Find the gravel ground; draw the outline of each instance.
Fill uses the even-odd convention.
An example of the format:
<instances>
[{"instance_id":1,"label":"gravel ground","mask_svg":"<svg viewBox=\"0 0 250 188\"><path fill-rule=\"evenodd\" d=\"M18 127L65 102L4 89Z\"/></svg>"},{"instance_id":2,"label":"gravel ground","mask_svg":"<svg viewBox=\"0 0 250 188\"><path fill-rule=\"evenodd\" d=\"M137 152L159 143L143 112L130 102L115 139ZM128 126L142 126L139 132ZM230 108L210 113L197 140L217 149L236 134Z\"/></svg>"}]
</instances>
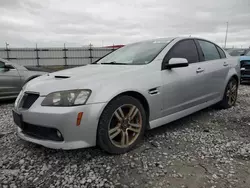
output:
<instances>
[{"instance_id":1,"label":"gravel ground","mask_svg":"<svg viewBox=\"0 0 250 188\"><path fill-rule=\"evenodd\" d=\"M223 110L218 110L209 108L177 121L153 130L147 132L144 140L138 148L126 154L113 156L105 153L96 148L83 149L68 151L54 150L23 141L17 137L12 119L11 112L13 105L13 101L0 105L0 187L6 188L25 187L72 187L76 188L85 187L135 187L142 188L146 187L201 188L211 188L250 187L250 89L250 85L244 85L240 87L237 105L231 109Z\"/></svg>"}]
</instances>

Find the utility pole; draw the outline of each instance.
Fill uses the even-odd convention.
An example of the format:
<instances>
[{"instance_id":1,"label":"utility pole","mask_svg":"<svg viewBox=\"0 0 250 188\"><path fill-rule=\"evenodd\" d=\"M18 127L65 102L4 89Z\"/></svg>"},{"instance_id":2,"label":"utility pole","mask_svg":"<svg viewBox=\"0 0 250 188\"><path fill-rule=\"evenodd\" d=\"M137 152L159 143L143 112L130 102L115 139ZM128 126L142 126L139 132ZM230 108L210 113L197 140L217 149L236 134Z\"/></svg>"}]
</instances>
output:
<instances>
[{"instance_id":1,"label":"utility pole","mask_svg":"<svg viewBox=\"0 0 250 188\"><path fill-rule=\"evenodd\" d=\"M228 31L228 22L226 22L227 25L225 39L225 43L224 48L226 48L227 39Z\"/></svg>"}]
</instances>

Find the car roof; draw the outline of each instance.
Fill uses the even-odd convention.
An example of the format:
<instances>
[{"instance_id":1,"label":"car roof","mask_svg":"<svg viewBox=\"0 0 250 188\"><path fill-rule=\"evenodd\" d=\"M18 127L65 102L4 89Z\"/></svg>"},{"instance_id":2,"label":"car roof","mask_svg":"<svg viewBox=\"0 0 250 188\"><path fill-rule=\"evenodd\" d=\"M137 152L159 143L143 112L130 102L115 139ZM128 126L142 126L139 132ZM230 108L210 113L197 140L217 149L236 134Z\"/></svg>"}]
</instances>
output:
<instances>
[{"instance_id":1,"label":"car roof","mask_svg":"<svg viewBox=\"0 0 250 188\"><path fill-rule=\"evenodd\" d=\"M177 41L178 41L186 39L196 39L208 41L217 45L218 46L215 42L202 38L198 37L193 37L189 36L191 37L167 37L159 38L151 39L140 41L137 42L149 42L154 41L159 42L157 41L162 42L168 42L166 41L170 42L174 40Z\"/></svg>"}]
</instances>

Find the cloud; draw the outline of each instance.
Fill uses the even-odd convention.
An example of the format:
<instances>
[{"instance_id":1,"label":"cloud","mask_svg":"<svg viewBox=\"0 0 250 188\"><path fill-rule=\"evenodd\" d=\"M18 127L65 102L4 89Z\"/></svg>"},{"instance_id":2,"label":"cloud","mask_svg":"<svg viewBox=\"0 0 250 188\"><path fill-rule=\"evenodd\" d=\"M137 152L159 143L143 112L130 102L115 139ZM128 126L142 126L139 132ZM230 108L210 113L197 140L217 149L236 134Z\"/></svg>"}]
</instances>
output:
<instances>
[{"instance_id":1,"label":"cloud","mask_svg":"<svg viewBox=\"0 0 250 188\"><path fill-rule=\"evenodd\" d=\"M9 0L0 2L0 26L1 24L0 37L0 46L4 46L5 40L12 46L34 46L36 42L40 46L62 46L64 42L68 46L81 46L91 43L96 46L115 44L124 44L145 39L162 37L177 36L199 36L216 42L222 46L224 42L226 27L226 22L229 22L228 46L250 46L250 4L249 0L243 0L239 1L231 0L212 0L208 1L192 0L185 2L181 0L136 0L138 1L128 0L124 1L116 0L103 1L99 0L84 1L80 0L45 0L41 1L31 0Z\"/></svg>"}]
</instances>

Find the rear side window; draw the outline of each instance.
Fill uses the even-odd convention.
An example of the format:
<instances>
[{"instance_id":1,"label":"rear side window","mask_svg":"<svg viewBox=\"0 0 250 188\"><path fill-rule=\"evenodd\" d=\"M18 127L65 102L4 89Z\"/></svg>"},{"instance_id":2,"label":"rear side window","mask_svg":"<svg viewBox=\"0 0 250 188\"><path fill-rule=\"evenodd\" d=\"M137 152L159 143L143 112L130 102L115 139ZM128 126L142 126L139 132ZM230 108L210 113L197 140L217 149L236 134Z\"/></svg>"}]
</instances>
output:
<instances>
[{"instance_id":1,"label":"rear side window","mask_svg":"<svg viewBox=\"0 0 250 188\"><path fill-rule=\"evenodd\" d=\"M198 44L199 43L204 55L205 61L220 59L220 56L218 50L217 50L215 45L209 42L201 40L198 40Z\"/></svg>"},{"instance_id":2,"label":"rear side window","mask_svg":"<svg viewBox=\"0 0 250 188\"><path fill-rule=\"evenodd\" d=\"M171 58L186 58L188 61L188 63L195 63L199 61L197 49L195 44L193 40L184 40L179 42L172 47L164 59L164 62L168 62Z\"/></svg>"},{"instance_id":3,"label":"rear side window","mask_svg":"<svg viewBox=\"0 0 250 188\"><path fill-rule=\"evenodd\" d=\"M217 47L218 50L221 58L226 58L226 56L224 52L221 48Z\"/></svg>"}]
</instances>

